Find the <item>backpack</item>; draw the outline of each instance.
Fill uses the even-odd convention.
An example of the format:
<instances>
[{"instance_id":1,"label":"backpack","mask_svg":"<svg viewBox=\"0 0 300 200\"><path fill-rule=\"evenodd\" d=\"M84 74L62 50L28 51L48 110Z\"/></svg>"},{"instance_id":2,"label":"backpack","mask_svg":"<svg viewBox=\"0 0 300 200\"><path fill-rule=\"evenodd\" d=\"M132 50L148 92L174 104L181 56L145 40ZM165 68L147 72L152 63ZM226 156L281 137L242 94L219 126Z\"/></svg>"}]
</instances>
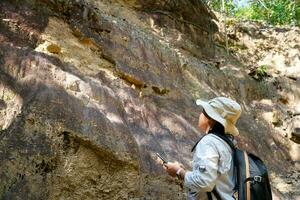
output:
<instances>
[{"instance_id":1,"label":"backpack","mask_svg":"<svg viewBox=\"0 0 300 200\"><path fill-rule=\"evenodd\" d=\"M236 181L236 191L238 192L238 196L237 200L272 200L272 195L269 178L268 177L268 172L266 167L262 160L258 157L253 154L247 152L239 149L235 147L233 143L225 134L217 133L210 133L217 136L225 141L231 148L233 153L233 157L235 169L235 172L237 176ZM208 198L212 199L211 193L213 193L218 200L222 200L215 189L208 194Z\"/></svg>"}]
</instances>

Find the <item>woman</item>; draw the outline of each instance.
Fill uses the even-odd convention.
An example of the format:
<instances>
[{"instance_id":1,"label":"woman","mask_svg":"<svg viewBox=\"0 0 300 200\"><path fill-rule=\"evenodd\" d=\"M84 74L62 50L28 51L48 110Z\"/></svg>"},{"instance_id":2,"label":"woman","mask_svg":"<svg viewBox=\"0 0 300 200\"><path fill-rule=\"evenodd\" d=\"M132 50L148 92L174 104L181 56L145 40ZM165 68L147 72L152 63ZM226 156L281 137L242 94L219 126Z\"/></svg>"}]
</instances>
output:
<instances>
[{"instance_id":1,"label":"woman","mask_svg":"<svg viewBox=\"0 0 300 200\"><path fill-rule=\"evenodd\" d=\"M202 107L202 112L200 113L198 125L199 130L206 135L194 145L192 152L194 152L193 159L193 167L192 171L187 171L177 162L164 164L164 167L167 173L173 177L177 176L184 181L184 186L189 189L188 200L204 199L212 199L213 195L213 199L234 200L234 191L235 183L234 168L232 156L232 151L229 145L222 139L216 135L210 133L228 134L231 139L235 136L239 135L239 132L235 125L241 113L241 108L238 103L230 99L223 97L218 97L207 101L197 100L196 104ZM212 190L214 195L211 194Z\"/></svg>"}]
</instances>

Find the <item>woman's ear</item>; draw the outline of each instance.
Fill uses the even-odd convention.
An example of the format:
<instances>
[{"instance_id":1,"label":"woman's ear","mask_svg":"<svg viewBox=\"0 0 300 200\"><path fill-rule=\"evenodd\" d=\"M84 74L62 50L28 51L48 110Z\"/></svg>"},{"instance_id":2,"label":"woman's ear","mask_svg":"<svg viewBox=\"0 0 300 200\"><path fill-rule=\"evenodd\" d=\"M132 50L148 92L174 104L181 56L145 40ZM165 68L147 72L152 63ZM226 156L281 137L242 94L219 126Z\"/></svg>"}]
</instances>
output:
<instances>
[{"instance_id":1,"label":"woman's ear","mask_svg":"<svg viewBox=\"0 0 300 200\"><path fill-rule=\"evenodd\" d=\"M211 119L210 119L208 123L209 125L209 129L210 131L213 127L215 123L215 120Z\"/></svg>"}]
</instances>

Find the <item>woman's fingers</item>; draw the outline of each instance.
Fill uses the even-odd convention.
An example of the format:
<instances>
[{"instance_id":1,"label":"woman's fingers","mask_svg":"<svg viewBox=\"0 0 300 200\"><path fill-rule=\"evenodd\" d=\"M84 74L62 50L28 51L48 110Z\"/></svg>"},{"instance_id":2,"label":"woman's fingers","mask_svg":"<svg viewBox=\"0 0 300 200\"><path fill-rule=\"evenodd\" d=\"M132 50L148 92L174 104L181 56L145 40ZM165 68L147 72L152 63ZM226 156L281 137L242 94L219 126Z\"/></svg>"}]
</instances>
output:
<instances>
[{"instance_id":1,"label":"woman's fingers","mask_svg":"<svg viewBox=\"0 0 300 200\"><path fill-rule=\"evenodd\" d=\"M173 163L177 165L175 166L185 169L184 165L176 161L176 162Z\"/></svg>"},{"instance_id":2,"label":"woman's fingers","mask_svg":"<svg viewBox=\"0 0 300 200\"><path fill-rule=\"evenodd\" d=\"M164 170L167 170L168 168L167 164L163 164L162 167L163 165Z\"/></svg>"},{"instance_id":3,"label":"woman's fingers","mask_svg":"<svg viewBox=\"0 0 300 200\"><path fill-rule=\"evenodd\" d=\"M176 176L176 171L177 173L178 169L182 168L184 169L183 165L177 162L170 162L166 163L162 165L165 171L170 175L174 177Z\"/></svg>"}]
</instances>

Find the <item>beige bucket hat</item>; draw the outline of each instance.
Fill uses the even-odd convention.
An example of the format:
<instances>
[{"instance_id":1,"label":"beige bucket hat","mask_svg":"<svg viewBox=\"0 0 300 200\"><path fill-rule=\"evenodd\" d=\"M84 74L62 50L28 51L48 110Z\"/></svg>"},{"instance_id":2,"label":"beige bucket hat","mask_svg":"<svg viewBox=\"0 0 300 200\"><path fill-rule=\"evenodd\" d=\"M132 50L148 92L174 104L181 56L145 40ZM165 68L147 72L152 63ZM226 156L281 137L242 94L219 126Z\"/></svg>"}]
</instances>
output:
<instances>
[{"instance_id":1,"label":"beige bucket hat","mask_svg":"<svg viewBox=\"0 0 300 200\"><path fill-rule=\"evenodd\" d=\"M227 133L231 134L235 136L239 135L239 131L235 125L242 112L241 107L238 103L228 98L224 97L217 97L207 101L205 101L200 99L196 100L196 104L202 107L208 115L209 116L223 125L225 129L225 133Z\"/></svg>"}]
</instances>

